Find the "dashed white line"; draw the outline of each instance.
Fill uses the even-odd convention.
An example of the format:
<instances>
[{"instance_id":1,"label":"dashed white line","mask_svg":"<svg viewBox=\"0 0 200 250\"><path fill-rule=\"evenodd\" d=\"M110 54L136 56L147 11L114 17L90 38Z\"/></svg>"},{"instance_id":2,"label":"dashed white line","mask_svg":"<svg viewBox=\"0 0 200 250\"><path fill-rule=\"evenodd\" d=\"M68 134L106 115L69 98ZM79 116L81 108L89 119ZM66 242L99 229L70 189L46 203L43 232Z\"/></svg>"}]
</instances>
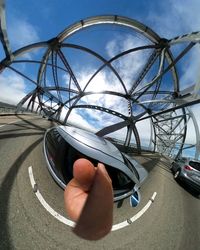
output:
<instances>
[{"instance_id":1,"label":"dashed white line","mask_svg":"<svg viewBox=\"0 0 200 250\"><path fill-rule=\"evenodd\" d=\"M18 120L14 121L7 123L3 125L0 125L0 128L14 123L18 123L22 121L21 120ZM30 119L26 119L27 121L32 119L31 117Z\"/></svg>"},{"instance_id":2,"label":"dashed white line","mask_svg":"<svg viewBox=\"0 0 200 250\"><path fill-rule=\"evenodd\" d=\"M32 168L32 166L31 165L28 169L30 181L31 183L31 185L38 199L44 208L54 217L61 222L71 227L74 227L75 223L72 221L64 217L58 213L45 201L38 188L36 190L35 187L36 183L34 179Z\"/></svg>"},{"instance_id":3,"label":"dashed white line","mask_svg":"<svg viewBox=\"0 0 200 250\"><path fill-rule=\"evenodd\" d=\"M33 175L32 167L31 165L28 169L29 176L32 188L38 199L44 208L55 218L61 222L71 227L74 227L75 225L76 224L72 221L64 217L55 211L44 199L38 188ZM132 217L127 220L120 223L116 224L112 226L112 231L115 231L123 228L130 225L131 224L142 216L148 209L154 201L157 194L155 191L152 196L149 200L147 204L136 214Z\"/></svg>"},{"instance_id":4,"label":"dashed white line","mask_svg":"<svg viewBox=\"0 0 200 250\"><path fill-rule=\"evenodd\" d=\"M7 123L3 125L0 125L0 128L8 125L14 123L18 122L17 121L13 121L8 123Z\"/></svg>"},{"instance_id":5,"label":"dashed white line","mask_svg":"<svg viewBox=\"0 0 200 250\"><path fill-rule=\"evenodd\" d=\"M113 231L118 230L130 225L131 224L138 219L146 212L153 202L154 201L157 194L155 191L152 196L146 205L135 215L129 219L120 223L113 225L112 230Z\"/></svg>"}]
</instances>

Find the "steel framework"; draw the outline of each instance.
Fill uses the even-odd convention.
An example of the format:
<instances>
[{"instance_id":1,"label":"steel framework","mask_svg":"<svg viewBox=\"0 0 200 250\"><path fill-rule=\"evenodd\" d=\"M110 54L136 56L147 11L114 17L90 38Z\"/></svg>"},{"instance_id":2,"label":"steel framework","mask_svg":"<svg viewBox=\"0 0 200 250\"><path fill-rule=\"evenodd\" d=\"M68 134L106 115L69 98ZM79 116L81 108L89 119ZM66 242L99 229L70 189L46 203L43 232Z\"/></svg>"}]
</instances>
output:
<instances>
[{"instance_id":1,"label":"steel framework","mask_svg":"<svg viewBox=\"0 0 200 250\"><path fill-rule=\"evenodd\" d=\"M70 26L51 40L30 44L15 51L11 51L6 29L4 1L0 1L0 37L6 57L0 63L0 73L8 69L23 77L27 83L36 86L17 104L17 112L24 106L29 110L45 115L63 124L67 124L72 113L76 110L87 112L87 110L105 114L109 117L116 117L115 122L100 127L96 133L101 136L106 136L122 129L125 133L123 144L128 147L134 140L136 149L141 153L141 136L138 130L139 123L143 121L150 121L151 127L149 149L173 157L179 157L184 147L188 122L192 121L195 129L196 143L192 146L196 148L195 158L199 158L200 148L200 141L198 124L189 106L200 103L199 93L200 85L200 80L188 87L180 87L180 77L177 72L176 66L184 56L200 42L200 31L169 39L162 38L151 29L136 20L119 16L98 16L82 20ZM94 50L82 45L68 42L75 36L89 29L107 25L127 29L145 39L145 43L138 46L133 46L118 53L111 57L107 58ZM84 85L80 83L80 80L72 62L69 61L68 50L86 55L97 61L95 70L88 78ZM119 68L118 64L131 56L130 64L134 67L134 58L140 53L146 54L143 60L142 65L137 72L136 76L131 79L131 84L127 82L127 79ZM99 90L95 88L93 84L98 76L105 71L114 76L115 82L110 83L110 77L106 78L107 83L112 87ZM34 65L37 71L34 79L18 68L19 64ZM109 95L112 104L108 105L92 101L95 97L101 98ZM26 54L32 51L37 51L42 50L40 59L26 58ZM181 50L174 56L172 49L176 44L181 44ZM63 83L63 73L68 79ZM117 82L118 88L113 87Z\"/></svg>"}]
</instances>

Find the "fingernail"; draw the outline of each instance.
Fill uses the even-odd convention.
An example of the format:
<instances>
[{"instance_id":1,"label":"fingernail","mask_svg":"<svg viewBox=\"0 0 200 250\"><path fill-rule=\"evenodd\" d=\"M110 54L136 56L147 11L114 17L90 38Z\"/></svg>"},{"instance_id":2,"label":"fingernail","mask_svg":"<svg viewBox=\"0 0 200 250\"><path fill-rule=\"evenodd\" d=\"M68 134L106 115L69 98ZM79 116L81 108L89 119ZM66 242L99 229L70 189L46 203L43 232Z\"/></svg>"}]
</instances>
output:
<instances>
[{"instance_id":1,"label":"fingernail","mask_svg":"<svg viewBox=\"0 0 200 250\"><path fill-rule=\"evenodd\" d=\"M97 167L104 175L105 176L111 181L110 177L104 165L105 164L99 163L98 163Z\"/></svg>"}]
</instances>

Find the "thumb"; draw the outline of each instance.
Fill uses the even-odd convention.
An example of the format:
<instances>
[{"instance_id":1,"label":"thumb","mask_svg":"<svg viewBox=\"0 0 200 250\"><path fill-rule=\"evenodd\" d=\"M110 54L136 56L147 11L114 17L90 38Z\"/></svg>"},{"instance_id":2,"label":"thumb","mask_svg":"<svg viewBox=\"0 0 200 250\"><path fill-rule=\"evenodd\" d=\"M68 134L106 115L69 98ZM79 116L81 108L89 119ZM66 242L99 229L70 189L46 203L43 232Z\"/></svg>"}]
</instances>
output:
<instances>
[{"instance_id":1,"label":"thumb","mask_svg":"<svg viewBox=\"0 0 200 250\"><path fill-rule=\"evenodd\" d=\"M88 160L83 158L76 160L73 167L73 174L74 178L78 183L82 189L82 190L86 192L89 191L90 188L93 183L95 175L95 173L96 169L95 169L93 164Z\"/></svg>"},{"instance_id":2,"label":"thumb","mask_svg":"<svg viewBox=\"0 0 200 250\"><path fill-rule=\"evenodd\" d=\"M93 183L89 192L87 200L74 230L77 235L88 240L97 240L103 237L110 232L112 227L113 213L113 194L111 181L103 164L98 164Z\"/></svg>"}]
</instances>

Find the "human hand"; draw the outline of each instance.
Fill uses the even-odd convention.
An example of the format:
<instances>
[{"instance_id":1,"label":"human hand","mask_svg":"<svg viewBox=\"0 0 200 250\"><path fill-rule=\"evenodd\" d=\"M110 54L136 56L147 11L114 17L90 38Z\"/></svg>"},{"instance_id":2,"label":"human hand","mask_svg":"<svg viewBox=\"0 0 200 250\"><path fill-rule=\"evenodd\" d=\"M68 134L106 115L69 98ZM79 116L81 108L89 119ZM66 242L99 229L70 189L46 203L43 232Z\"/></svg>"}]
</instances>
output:
<instances>
[{"instance_id":1,"label":"human hand","mask_svg":"<svg viewBox=\"0 0 200 250\"><path fill-rule=\"evenodd\" d=\"M96 168L89 160L83 158L78 160L74 163L73 170L73 174L74 178L70 181L66 187L64 194L65 207L68 214L71 219L77 222L74 229L74 233L83 238L89 240L97 240L103 237L109 233L112 227L113 213L113 196L112 183L110 178L103 164L99 163Z\"/></svg>"}]
</instances>

